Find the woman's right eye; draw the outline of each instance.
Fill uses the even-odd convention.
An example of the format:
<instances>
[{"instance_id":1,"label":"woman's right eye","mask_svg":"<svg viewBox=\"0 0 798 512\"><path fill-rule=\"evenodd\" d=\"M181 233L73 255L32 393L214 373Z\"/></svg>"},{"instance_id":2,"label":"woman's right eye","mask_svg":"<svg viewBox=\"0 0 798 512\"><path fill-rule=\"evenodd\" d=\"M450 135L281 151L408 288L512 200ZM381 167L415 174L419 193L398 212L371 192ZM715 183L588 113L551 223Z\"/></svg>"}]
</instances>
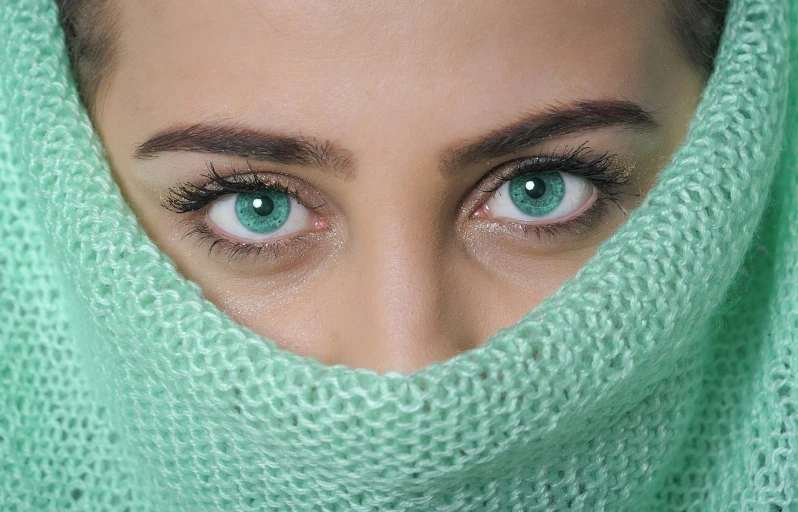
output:
<instances>
[{"instance_id":1,"label":"woman's right eye","mask_svg":"<svg viewBox=\"0 0 798 512\"><path fill-rule=\"evenodd\" d=\"M275 189L264 189L259 191L228 194L214 201L207 212L207 220L223 235L244 243L257 243L314 230L318 222L318 214L301 205L295 198L285 192Z\"/></svg>"}]
</instances>

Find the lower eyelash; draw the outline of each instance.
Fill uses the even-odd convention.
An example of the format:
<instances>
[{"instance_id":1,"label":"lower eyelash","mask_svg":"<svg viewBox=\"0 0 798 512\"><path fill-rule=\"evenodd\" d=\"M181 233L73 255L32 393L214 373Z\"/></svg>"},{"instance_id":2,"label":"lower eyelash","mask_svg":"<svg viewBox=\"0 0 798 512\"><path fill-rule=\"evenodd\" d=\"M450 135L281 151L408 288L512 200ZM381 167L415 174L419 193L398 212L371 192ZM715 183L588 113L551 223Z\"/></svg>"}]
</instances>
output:
<instances>
[{"instance_id":1,"label":"lower eyelash","mask_svg":"<svg viewBox=\"0 0 798 512\"><path fill-rule=\"evenodd\" d=\"M548 154L535 157L537 163L526 165L518 161L509 168L509 172L493 172L483 183L489 182L489 191L478 187L484 193L494 193L503 183L536 167L550 171L553 165L559 170L585 178L598 190L598 196L594 204L580 216L565 222L546 224L537 224L505 221L501 223L521 230L526 237L534 236L540 241L546 237L553 239L564 236L579 237L591 232L604 218L613 203L626 217L627 213L617 198L621 195L636 195L619 191L630 179L629 170L613 164L615 156L607 153L596 156L584 155L590 151L585 143L562 154ZM266 188L277 189L298 199L301 191L272 180L264 180L258 176L236 174L228 178L218 174L211 163L206 184L200 185L189 184L171 189L163 206L177 213L195 214L222 195ZM298 250L313 237L305 234L258 243L242 243L218 235L201 219L185 219L191 226L182 237L196 236L198 246L209 242L208 252L209 256L216 250L228 256L228 262L244 260L251 257L256 261L267 252L272 260L279 259L284 252Z\"/></svg>"},{"instance_id":2,"label":"lower eyelash","mask_svg":"<svg viewBox=\"0 0 798 512\"><path fill-rule=\"evenodd\" d=\"M188 223L189 227L183 235L183 239L196 235L198 245L209 244L208 251L209 256L215 251L228 255L228 264L234 260L240 261L251 257L256 261L262 256L271 256L267 259L277 260L287 251L299 251L304 243L314 237L308 233L257 243L248 243L238 242L219 235L209 227L205 220L207 215L204 211L213 202L226 195L269 189L277 190L292 197L301 203L303 207L312 210L323 207L325 203L321 198L309 191L304 183L297 183L295 178L273 173L264 176L257 174L247 165L248 174L235 172L229 176L219 174L212 163L208 163L209 173L204 176L205 182L201 184L189 183L170 189L166 198L163 202L163 206L172 212L189 216L180 223Z\"/></svg>"},{"instance_id":3,"label":"lower eyelash","mask_svg":"<svg viewBox=\"0 0 798 512\"><path fill-rule=\"evenodd\" d=\"M502 222L502 224L514 226L521 230L526 237L535 236L540 242L547 237L554 239L565 236L577 238L594 230L603 220L612 206L617 207L626 217L627 213L620 203L618 197L622 192L599 192L598 197L593 205L581 215L565 222L546 224L535 224L520 222Z\"/></svg>"},{"instance_id":4,"label":"lower eyelash","mask_svg":"<svg viewBox=\"0 0 798 512\"><path fill-rule=\"evenodd\" d=\"M298 235L273 241L258 243L242 243L227 239L219 236L210 229L204 221L185 220L193 225L184 233L183 238L197 236L197 246L210 242L208 253L209 257L215 250L228 256L228 263L239 262L251 257L255 260L259 259L264 252L270 253L270 259L276 260L280 257L282 252L288 250L294 250L307 239L307 235Z\"/></svg>"},{"instance_id":5,"label":"lower eyelash","mask_svg":"<svg viewBox=\"0 0 798 512\"><path fill-rule=\"evenodd\" d=\"M629 183L631 176L628 168L621 165L616 164L617 155L608 152L594 155L585 142L577 147L567 148L560 152L541 153L531 157L520 158L499 167L499 169L492 172L480 183L479 189L484 193L493 193L505 183L521 175L542 172L558 171L580 177L589 181L601 192L611 193Z\"/></svg>"},{"instance_id":6,"label":"lower eyelash","mask_svg":"<svg viewBox=\"0 0 798 512\"><path fill-rule=\"evenodd\" d=\"M620 195L638 196L622 190L632 180L631 169L616 163L617 155L608 153L593 155L586 142L576 147L519 159L509 163L490 173L478 187L483 194L494 194L503 184L521 175L554 170L580 177L589 181L598 193L595 203L579 216L568 221L545 224L536 224L517 221L502 221L501 224L519 229L525 237L535 236L541 242L545 237L552 240L563 236L575 238L586 235L599 226L613 204L627 217L627 212L619 200Z\"/></svg>"},{"instance_id":7,"label":"lower eyelash","mask_svg":"<svg viewBox=\"0 0 798 512\"><path fill-rule=\"evenodd\" d=\"M294 183L284 183L288 178L284 176L271 175L264 177L255 173L249 165L247 169L248 174L235 172L228 177L219 174L212 163L208 163L209 173L204 176L205 182L201 184L188 183L169 189L167 196L162 203L165 208L176 213L187 213L200 210L224 195L237 193L252 192L265 189L271 189L279 191L293 197L307 208L313 210L324 206L323 200L317 204L311 204L304 184Z\"/></svg>"}]
</instances>

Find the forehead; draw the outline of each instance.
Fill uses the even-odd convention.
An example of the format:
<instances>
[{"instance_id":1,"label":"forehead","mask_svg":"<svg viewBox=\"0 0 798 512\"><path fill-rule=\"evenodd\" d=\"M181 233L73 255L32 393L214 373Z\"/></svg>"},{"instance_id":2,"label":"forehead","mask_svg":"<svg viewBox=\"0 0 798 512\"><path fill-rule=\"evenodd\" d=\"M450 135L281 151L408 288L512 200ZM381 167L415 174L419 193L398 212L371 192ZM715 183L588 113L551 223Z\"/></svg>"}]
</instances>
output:
<instances>
[{"instance_id":1,"label":"forehead","mask_svg":"<svg viewBox=\"0 0 798 512\"><path fill-rule=\"evenodd\" d=\"M108 106L137 116L145 129L156 131L169 124L223 118L289 131L385 132L385 119L393 119L395 130L419 130L411 125L423 122L425 129L446 125L452 136L469 136L468 126L508 122L520 109L583 98L620 97L641 100L656 108L657 96L670 79L667 68L676 53L667 30L662 2L651 0L548 0L431 2L365 1L309 1L241 0L181 2L161 1L120 2L120 35L116 67L109 83Z\"/></svg>"}]
</instances>

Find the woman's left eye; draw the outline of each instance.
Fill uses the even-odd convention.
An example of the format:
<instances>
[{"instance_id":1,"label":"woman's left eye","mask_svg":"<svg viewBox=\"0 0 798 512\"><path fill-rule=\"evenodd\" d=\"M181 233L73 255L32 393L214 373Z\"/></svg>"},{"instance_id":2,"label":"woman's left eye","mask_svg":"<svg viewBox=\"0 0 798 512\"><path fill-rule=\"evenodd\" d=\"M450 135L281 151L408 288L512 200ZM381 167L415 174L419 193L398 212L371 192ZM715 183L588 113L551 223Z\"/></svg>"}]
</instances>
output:
<instances>
[{"instance_id":1,"label":"woman's left eye","mask_svg":"<svg viewBox=\"0 0 798 512\"><path fill-rule=\"evenodd\" d=\"M578 217L595 203L598 194L595 186L587 179L558 171L548 171L525 174L506 181L478 208L478 216L499 219L507 219L532 224L552 224L565 222Z\"/></svg>"},{"instance_id":2,"label":"woman's left eye","mask_svg":"<svg viewBox=\"0 0 798 512\"><path fill-rule=\"evenodd\" d=\"M300 204L295 198L284 192L274 189L264 189L259 191L228 194L214 201L208 210L207 217L217 228L229 236L248 242L261 242L313 229L317 215Z\"/></svg>"}]
</instances>

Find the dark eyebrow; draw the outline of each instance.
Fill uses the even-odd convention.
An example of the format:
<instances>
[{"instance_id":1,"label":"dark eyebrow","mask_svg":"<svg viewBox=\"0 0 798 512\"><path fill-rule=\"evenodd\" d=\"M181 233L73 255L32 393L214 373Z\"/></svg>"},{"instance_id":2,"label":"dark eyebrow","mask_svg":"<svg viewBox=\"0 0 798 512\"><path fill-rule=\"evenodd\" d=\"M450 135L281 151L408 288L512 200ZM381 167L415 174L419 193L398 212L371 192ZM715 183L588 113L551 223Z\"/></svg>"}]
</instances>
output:
<instances>
[{"instance_id":1,"label":"dark eyebrow","mask_svg":"<svg viewBox=\"0 0 798 512\"><path fill-rule=\"evenodd\" d=\"M135 148L134 155L136 159L148 159L156 157L159 153L176 151L189 152L210 153L263 161L279 164L313 166L341 170L349 168L351 164L351 154L329 140L323 141L312 138L290 136L261 131L232 124L223 124L199 123L185 128L171 129L159 133Z\"/></svg>"},{"instance_id":2,"label":"dark eyebrow","mask_svg":"<svg viewBox=\"0 0 798 512\"><path fill-rule=\"evenodd\" d=\"M476 140L449 150L440 165L442 171L448 174L451 170L507 155L531 147L547 139L572 133L579 131L617 126L639 130L650 130L660 126L654 118L652 112L633 102L622 100L588 100L565 105L552 107L540 113L533 113L510 125L498 129Z\"/></svg>"},{"instance_id":3,"label":"dark eyebrow","mask_svg":"<svg viewBox=\"0 0 798 512\"><path fill-rule=\"evenodd\" d=\"M184 151L225 155L286 165L300 165L351 171L353 159L351 153L328 140L321 141L314 138L289 136L230 124L198 123L185 128L170 129L157 134L135 148L134 155L136 159L151 159L164 152ZM633 102L621 100L587 100L561 106L554 106L542 112L530 114L507 126L499 128L482 137L449 150L439 165L443 172L507 155L533 146L547 139L579 131L617 126L640 130L649 130L659 126L650 111Z\"/></svg>"}]
</instances>

